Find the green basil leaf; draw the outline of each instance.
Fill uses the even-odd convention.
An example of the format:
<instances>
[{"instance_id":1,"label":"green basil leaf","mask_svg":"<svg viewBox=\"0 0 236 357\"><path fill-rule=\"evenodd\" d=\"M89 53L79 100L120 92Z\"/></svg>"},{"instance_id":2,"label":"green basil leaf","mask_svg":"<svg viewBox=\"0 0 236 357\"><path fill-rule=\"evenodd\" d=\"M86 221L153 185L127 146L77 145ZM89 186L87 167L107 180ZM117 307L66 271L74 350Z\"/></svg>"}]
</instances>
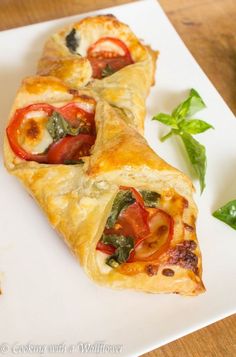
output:
<instances>
[{"instance_id":1,"label":"green basil leaf","mask_svg":"<svg viewBox=\"0 0 236 357\"><path fill-rule=\"evenodd\" d=\"M106 264L113 268L116 268L120 265L116 259L116 257L114 256L110 256L108 259L107 257Z\"/></svg>"},{"instance_id":2,"label":"green basil leaf","mask_svg":"<svg viewBox=\"0 0 236 357\"><path fill-rule=\"evenodd\" d=\"M127 208L127 207L135 202L135 200L132 195L131 191L127 190L120 190L117 194L113 203L112 207L111 212L107 220L106 227L107 228L112 228L116 222L119 215L123 209Z\"/></svg>"},{"instance_id":3,"label":"green basil leaf","mask_svg":"<svg viewBox=\"0 0 236 357\"><path fill-rule=\"evenodd\" d=\"M133 238L129 237L126 237L122 235L112 234L103 234L101 240L102 243L105 244L112 245L116 248L123 247L133 247Z\"/></svg>"},{"instance_id":4,"label":"green basil leaf","mask_svg":"<svg viewBox=\"0 0 236 357\"><path fill-rule=\"evenodd\" d=\"M143 190L139 190L140 194L141 194L144 201L144 205L147 207L156 208L158 205L160 197L161 197L159 193L153 191Z\"/></svg>"},{"instance_id":5,"label":"green basil leaf","mask_svg":"<svg viewBox=\"0 0 236 357\"><path fill-rule=\"evenodd\" d=\"M64 164L67 165L73 165L80 164L84 164L84 161L81 159L77 159L79 160L64 160Z\"/></svg>"},{"instance_id":6,"label":"green basil leaf","mask_svg":"<svg viewBox=\"0 0 236 357\"><path fill-rule=\"evenodd\" d=\"M190 117L197 112L205 108L206 106L202 99L196 90L192 89L190 91L189 97L176 108L174 110L171 115L176 118L178 121L184 118L189 117Z\"/></svg>"},{"instance_id":7,"label":"green basil leaf","mask_svg":"<svg viewBox=\"0 0 236 357\"><path fill-rule=\"evenodd\" d=\"M159 113L159 114L153 117L152 120L156 120L164 124L172 127L173 128L177 129L178 127L177 123L176 118L170 115L162 113Z\"/></svg>"},{"instance_id":8,"label":"green basil leaf","mask_svg":"<svg viewBox=\"0 0 236 357\"><path fill-rule=\"evenodd\" d=\"M49 118L46 126L49 133L53 139L55 141L56 141L62 138L67 135L67 133L68 125L69 125L59 113L54 111L50 117Z\"/></svg>"},{"instance_id":9,"label":"green basil leaf","mask_svg":"<svg viewBox=\"0 0 236 357\"><path fill-rule=\"evenodd\" d=\"M68 49L69 49L71 53L75 53L77 48L79 44L78 34L76 37L76 30L74 27L71 31L65 38L66 45Z\"/></svg>"},{"instance_id":10,"label":"green basil leaf","mask_svg":"<svg viewBox=\"0 0 236 357\"><path fill-rule=\"evenodd\" d=\"M198 176L200 183L201 193L202 193L205 187L205 183L206 163L206 158L205 147L202 145L189 134L184 132L180 132L179 135L180 135L182 139L187 152L190 160Z\"/></svg>"},{"instance_id":11,"label":"green basil leaf","mask_svg":"<svg viewBox=\"0 0 236 357\"><path fill-rule=\"evenodd\" d=\"M229 225L231 227L236 230L236 200L232 200L222 207L213 213L213 216L218 219Z\"/></svg>"},{"instance_id":12,"label":"green basil leaf","mask_svg":"<svg viewBox=\"0 0 236 357\"><path fill-rule=\"evenodd\" d=\"M47 129L54 141L57 141L62 138L69 134L70 135L74 135L72 136L78 135L80 128L72 128L72 126L65 120L61 114L55 111L54 111L50 117L49 118L47 124Z\"/></svg>"},{"instance_id":13,"label":"green basil leaf","mask_svg":"<svg viewBox=\"0 0 236 357\"><path fill-rule=\"evenodd\" d=\"M103 69L101 73L101 77L104 78L111 75L115 72L115 70L111 68L109 64L108 63L104 69Z\"/></svg>"},{"instance_id":14,"label":"green basil leaf","mask_svg":"<svg viewBox=\"0 0 236 357\"><path fill-rule=\"evenodd\" d=\"M61 114L55 111L54 111L50 117L49 118L46 126L49 133L55 142L67 135L75 136L79 134L80 133L88 133L90 129L89 128L86 124L86 123L81 120L78 127L72 127L70 123L65 120Z\"/></svg>"},{"instance_id":15,"label":"green basil leaf","mask_svg":"<svg viewBox=\"0 0 236 357\"><path fill-rule=\"evenodd\" d=\"M118 266L118 265L127 261L129 257L131 252L134 248L134 241L132 237L126 237L122 235L111 234L109 235L103 234L101 241L104 244L112 245L116 248L115 253L115 254L111 256L107 259L106 263L114 268Z\"/></svg>"},{"instance_id":16,"label":"green basil leaf","mask_svg":"<svg viewBox=\"0 0 236 357\"><path fill-rule=\"evenodd\" d=\"M211 128L214 129L214 127L208 123L202 120L196 119L187 120L183 119L179 124L179 127L186 132L190 134L197 134L202 133Z\"/></svg>"}]
</instances>

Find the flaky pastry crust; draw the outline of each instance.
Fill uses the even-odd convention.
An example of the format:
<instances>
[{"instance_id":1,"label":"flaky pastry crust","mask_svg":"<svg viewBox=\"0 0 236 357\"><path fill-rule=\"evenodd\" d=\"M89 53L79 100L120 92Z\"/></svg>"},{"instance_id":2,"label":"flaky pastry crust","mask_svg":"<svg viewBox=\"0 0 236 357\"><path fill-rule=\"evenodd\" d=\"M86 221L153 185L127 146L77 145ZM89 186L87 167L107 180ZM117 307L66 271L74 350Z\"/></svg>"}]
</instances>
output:
<instances>
[{"instance_id":1,"label":"flaky pastry crust","mask_svg":"<svg viewBox=\"0 0 236 357\"><path fill-rule=\"evenodd\" d=\"M97 131L97 138L90 157L84 158L84 165L50 165L21 160L12 151L6 137L4 148L5 164L10 173L18 177L46 214L50 222L62 237L79 260L85 271L95 282L115 288L129 288L149 292L174 292L187 295L195 295L204 291L202 280L201 255L198 247L195 228L192 232L183 233L185 223L194 228L197 214L197 208L192 198L193 188L191 181L184 175L161 159L148 145L144 138L133 128L126 123L120 115L120 111L112 107L104 101L98 100L96 106L95 118ZM113 203L114 198L121 185L154 191L160 193L163 199L175 200L181 196L180 203L187 201L189 206L182 206L182 211L176 208L176 203L169 204L164 200L165 209L175 219L175 230L171 248L156 261L148 262L138 267L132 266L136 274L126 273L126 266L106 272L99 262L96 246L101 236ZM55 105L76 99L68 87L55 78L51 77L36 77L25 79L17 95L10 117L16 109L33 103L46 102ZM197 258L197 265L194 270L172 262L170 258L173 251L187 239L195 242L194 254ZM147 274L147 265L155 265L156 273L152 276ZM170 269L175 272L173 276L163 276L163 269Z\"/></svg>"},{"instance_id":2,"label":"flaky pastry crust","mask_svg":"<svg viewBox=\"0 0 236 357\"><path fill-rule=\"evenodd\" d=\"M151 49L151 47L143 45L133 33L128 26L119 21L112 15L100 15L102 16L89 17L66 27L51 36L47 41L44 48L43 53L38 65L38 75L54 76L62 80L71 87L77 89L87 85L97 92L101 98L125 111L128 120L141 132L143 132L145 114L146 114L145 103L146 98L154 81L156 62L158 52ZM93 80L92 75L92 69L89 60L86 58L88 47L103 37L110 37L117 38L123 41L128 48L135 63L121 69L110 76L101 80ZM72 51L66 46L66 37L74 28L76 31L76 36L78 43L76 50Z\"/></svg>"}]
</instances>

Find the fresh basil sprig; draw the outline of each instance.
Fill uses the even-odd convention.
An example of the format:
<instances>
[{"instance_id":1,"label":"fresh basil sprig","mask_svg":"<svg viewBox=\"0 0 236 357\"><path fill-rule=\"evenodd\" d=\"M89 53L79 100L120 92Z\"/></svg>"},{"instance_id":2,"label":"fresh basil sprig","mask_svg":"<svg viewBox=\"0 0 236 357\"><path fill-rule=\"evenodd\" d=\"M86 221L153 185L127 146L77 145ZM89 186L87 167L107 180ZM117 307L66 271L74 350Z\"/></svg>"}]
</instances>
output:
<instances>
[{"instance_id":1,"label":"fresh basil sprig","mask_svg":"<svg viewBox=\"0 0 236 357\"><path fill-rule=\"evenodd\" d=\"M116 248L114 255L110 256L105 263L114 268L118 267L118 265L127 261L129 257L131 252L134 248L134 241L132 237L126 237L122 235L111 234L105 235L107 234L103 234L101 240L103 244L111 245Z\"/></svg>"},{"instance_id":2,"label":"fresh basil sprig","mask_svg":"<svg viewBox=\"0 0 236 357\"><path fill-rule=\"evenodd\" d=\"M217 210L213 213L213 216L218 219L229 225L231 227L236 230L236 200L232 200L222 207Z\"/></svg>"},{"instance_id":3,"label":"fresh basil sprig","mask_svg":"<svg viewBox=\"0 0 236 357\"><path fill-rule=\"evenodd\" d=\"M191 88L188 98L177 106L172 112L171 115L163 113L160 113L151 119L156 120L172 128L166 135L161 138L162 143L167 139L173 135L177 135L181 138L183 143L185 147L189 158L199 179L200 184L201 192L202 193L205 187L205 183L206 165L207 162L206 157L205 147L192 137L192 135L202 133L209 129L214 127L212 125L204 121L199 119L191 118L194 114L203 109L207 107L196 90L192 89Z\"/></svg>"}]
</instances>

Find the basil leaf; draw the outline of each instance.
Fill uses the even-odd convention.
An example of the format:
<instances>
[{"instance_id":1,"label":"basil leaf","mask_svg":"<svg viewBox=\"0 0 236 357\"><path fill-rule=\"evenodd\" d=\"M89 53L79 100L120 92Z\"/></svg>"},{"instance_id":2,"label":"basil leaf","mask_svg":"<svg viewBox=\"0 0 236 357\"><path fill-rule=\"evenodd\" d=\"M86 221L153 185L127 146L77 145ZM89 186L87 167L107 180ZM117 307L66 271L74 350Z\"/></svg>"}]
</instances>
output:
<instances>
[{"instance_id":1,"label":"basil leaf","mask_svg":"<svg viewBox=\"0 0 236 357\"><path fill-rule=\"evenodd\" d=\"M64 163L66 165L73 165L80 164L84 164L84 161L81 159L77 159L79 160L65 160Z\"/></svg>"},{"instance_id":2,"label":"basil leaf","mask_svg":"<svg viewBox=\"0 0 236 357\"><path fill-rule=\"evenodd\" d=\"M179 123L179 127L186 132L190 134L198 134L206 131L207 130L211 128L214 129L214 127L208 123L202 120L196 119L192 119L190 120L183 120Z\"/></svg>"},{"instance_id":3,"label":"basil leaf","mask_svg":"<svg viewBox=\"0 0 236 357\"><path fill-rule=\"evenodd\" d=\"M109 265L113 267L117 267L118 265L127 261L130 255L130 253L134 248L134 241L132 237L126 237L122 235L118 235L114 234L109 235L103 234L101 241L104 244L112 245L112 246L116 247L115 254L109 257L106 262Z\"/></svg>"},{"instance_id":4,"label":"basil leaf","mask_svg":"<svg viewBox=\"0 0 236 357\"><path fill-rule=\"evenodd\" d=\"M176 118L170 115L162 113L159 113L159 114L153 117L152 120L156 120L164 124L172 127L173 128L177 129L178 127Z\"/></svg>"},{"instance_id":5,"label":"basil leaf","mask_svg":"<svg viewBox=\"0 0 236 357\"><path fill-rule=\"evenodd\" d=\"M202 193L205 187L205 183L206 163L206 158L205 147L202 145L189 134L184 132L180 132L179 134L182 139L190 160L198 176L200 183L201 193Z\"/></svg>"},{"instance_id":6,"label":"basil leaf","mask_svg":"<svg viewBox=\"0 0 236 357\"><path fill-rule=\"evenodd\" d=\"M146 207L156 208L158 205L160 197L161 197L159 193L153 191L143 190L139 190L140 194L141 194L144 201L144 203Z\"/></svg>"},{"instance_id":7,"label":"basil leaf","mask_svg":"<svg viewBox=\"0 0 236 357\"><path fill-rule=\"evenodd\" d=\"M79 44L78 37L76 37L76 30L77 29L73 28L70 33L66 36L65 40L67 48L71 51L69 52L75 53L77 48Z\"/></svg>"},{"instance_id":8,"label":"basil leaf","mask_svg":"<svg viewBox=\"0 0 236 357\"><path fill-rule=\"evenodd\" d=\"M205 108L206 106L202 99L196 90L192 89L191 90L188 98L183 102L172 112L172 116L176 118L178 121L183 118L189 117L196 113L197 112Z\"/></svg>"},{"instance_id":9,"label":"basil leaf","mask_svg":"<svg viewBox=\"0 0 236 357\"><path fill-rule=\"evenodd\" d=\"M231 227L236 230L236 200L232 200L222 207L213 213L213 216L218 219L229 225Z\"/></svg>"},{"instance_id":10,"label":"basil leaf","mask_svg":"<svg viewBox=\"0 0 236 357\"><path fill-rule=\"evenodd\" d=\"M104 78L111 75L115 72L115 70L111 68L109 64L108 63L104 69L103 69L101 73L101 77Z\"/></svg>"},{"instance_id":11,"label":"basil leaf","mask_svg":"<svg viewBox=\"0 0 236 357\"><path fill-rule=\"evenodd\" d=\"M132 195L131 191L127 190L120 190L117 194L113 203L111 212L107 220L106 227L107 228L112 228L116 222L119 215L121 211L129 206L135 202L135 200Z\"/></svg>"},{"instance_id":12,"label":"basil leaf","mask_svg":"<svg viewBox=\"0 0 236 357\"><path fill-rule=\"evenodd\" d=\"M65 120L61 114L55 111L54 111L50 117L49 118L46 126L49 133L55 142L67 135L71 135L74 136L78 135L81 130L81 128L74 128Z\"/></svg>"}]
</instances>

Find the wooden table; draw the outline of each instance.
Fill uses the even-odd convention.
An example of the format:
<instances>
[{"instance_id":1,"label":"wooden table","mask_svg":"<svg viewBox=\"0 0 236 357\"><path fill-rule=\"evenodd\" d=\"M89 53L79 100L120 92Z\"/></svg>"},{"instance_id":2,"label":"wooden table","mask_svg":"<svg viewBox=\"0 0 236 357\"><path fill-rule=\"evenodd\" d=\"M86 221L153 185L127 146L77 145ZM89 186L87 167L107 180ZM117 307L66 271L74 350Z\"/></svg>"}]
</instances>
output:
<instances>
[{"instance_id":1,"label":"wooden table","mask_svg":"<svg viewBox=\"0 0 236 357\"><path fill-rule=\"evenodd\" d=\"M236 0L159 0L174 26L187 46L234 113L236 113ZM126 0L32 0L0 0L0 30L12 28L24 25L61 17L86 12L92 10L130 2ZM236 314L212 325L144 355L146 357L231 357L236 356Z\"/></svg>"}]
</instances>

